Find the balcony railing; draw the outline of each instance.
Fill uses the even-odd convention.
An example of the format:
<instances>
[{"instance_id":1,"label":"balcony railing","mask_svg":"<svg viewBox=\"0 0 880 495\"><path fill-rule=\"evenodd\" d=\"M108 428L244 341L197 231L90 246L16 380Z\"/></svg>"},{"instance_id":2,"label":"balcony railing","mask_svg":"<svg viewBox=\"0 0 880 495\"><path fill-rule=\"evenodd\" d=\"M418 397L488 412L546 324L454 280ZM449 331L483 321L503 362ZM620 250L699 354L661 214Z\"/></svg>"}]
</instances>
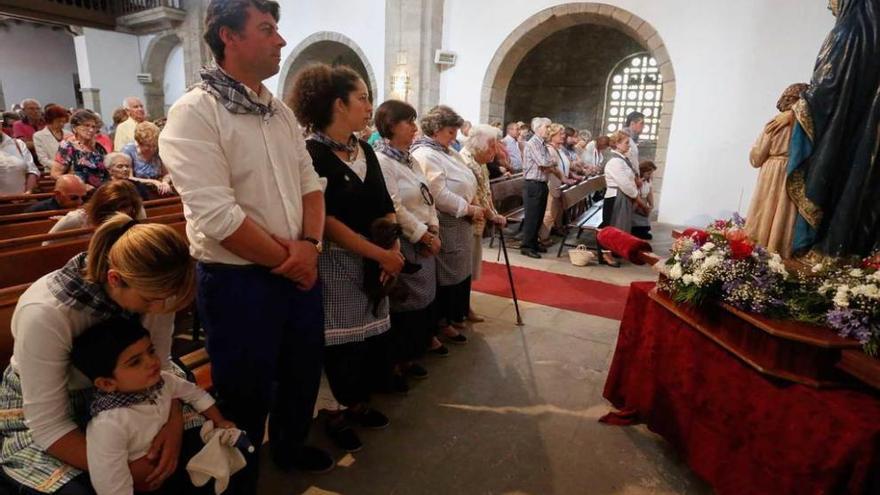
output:
<instances>
[{"instance_id":1,"label":"balcony railing","mask_svg":"<svg viewBox=\"0 0 880 495\"><path fill-rule=\"evenodd\" d=\"M65 24L110 29L116 29L118 17L141 13L156 9L167 11L183 11L184 0L0 0L0 14L31 20L61 24Z\"/></svg>"}]
</instances>

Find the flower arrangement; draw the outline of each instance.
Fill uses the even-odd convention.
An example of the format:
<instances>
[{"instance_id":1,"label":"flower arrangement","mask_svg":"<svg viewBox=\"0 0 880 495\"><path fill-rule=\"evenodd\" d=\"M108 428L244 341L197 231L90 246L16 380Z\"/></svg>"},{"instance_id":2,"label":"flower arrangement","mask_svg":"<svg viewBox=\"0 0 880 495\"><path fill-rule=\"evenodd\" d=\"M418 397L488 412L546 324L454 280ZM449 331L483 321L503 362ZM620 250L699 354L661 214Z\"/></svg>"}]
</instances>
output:
<instances>
[{"instance_id":1,"label":"flower arrangement","mask_svg":"<svg viewBox=\"0 0 880 495\"><path fill-rule=\"evenodd\" d=\"M660 289L669 294L676 302L697 305L710 301L721 301L743 310L775 317L827 325L843 336L858 339L867 354L877 355L880 350L880 255L876 255L857 265L840 263L813 265L808 274L790 274L780 256L754 244L747 236L742 218L735 214L730 220L717 220L704 230L689 229L675 241L659 285Z\"/></svg>"}]
</instances>

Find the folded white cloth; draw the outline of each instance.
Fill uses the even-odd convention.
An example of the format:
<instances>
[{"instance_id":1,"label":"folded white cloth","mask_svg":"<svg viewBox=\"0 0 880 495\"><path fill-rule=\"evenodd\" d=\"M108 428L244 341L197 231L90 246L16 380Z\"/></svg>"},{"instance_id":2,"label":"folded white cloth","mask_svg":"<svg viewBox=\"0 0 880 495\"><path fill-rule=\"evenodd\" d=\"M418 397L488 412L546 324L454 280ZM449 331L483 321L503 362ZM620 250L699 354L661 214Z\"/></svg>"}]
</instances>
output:
<instances>
[{"instance_id":1,"label":"folded white cloth","mask_svg":"<svg viewBox=\"0 0 880 495\"><path fill-rule=\"evenodd\" d=\"M206 445L188 462L186 468L193 484L198 487L204 486L211 478L215 479L215 493L219 495L225 491L228 486L230 477L247 465L243 455L235 445L243 431L233 428L226 429L220 428L215 428L212 421L207 421L200 430L200 436Z\"/></svg>"}]
</instances>

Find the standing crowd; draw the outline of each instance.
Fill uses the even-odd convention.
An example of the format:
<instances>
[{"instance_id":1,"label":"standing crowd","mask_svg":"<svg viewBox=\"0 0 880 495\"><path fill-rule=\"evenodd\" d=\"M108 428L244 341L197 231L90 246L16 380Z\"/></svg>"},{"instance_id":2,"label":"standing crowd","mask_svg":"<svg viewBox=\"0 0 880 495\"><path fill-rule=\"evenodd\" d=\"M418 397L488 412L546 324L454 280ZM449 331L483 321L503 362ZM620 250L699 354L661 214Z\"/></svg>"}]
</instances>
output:
<instances>
[{"instance_id":1,"label":"standing crowd","mask_svg":"<svg viewBox=\"0 0 880 495\"><path fill-rule=\"evenodd\" d=\"M637 138L643 116L631 114L626 131L597 139L544 118L508 125L504 138L499 125L471 124L443 104L420 115L406 102L389 100L374 108L368 88L358 73L344 66L312 65L298 73L286 102L274 97L261 82L278 72L283 39L277 31L280 5L270 0L212 0L207 9L205 38L217 65L202 69L201 80L172 106L163 130L146 120L140 100L129 99L111 140L100 140L100 118L86 109L70 114L71 136L64 133L68 112L53 105L42 116L28 105L23 123L33 129L33 139L3 137L2 153L20 157L23 193L39 162L57 176L56 193L41 209L78 207L90 192L93 199L58 222L66 228L96 227L87 251L31 285L21 297L13 317L14 355L0 383L2 409L22 412L0 418L2 475L22 493L131 493L135 491L196 492L181 471L201 445L196 432L206 418L222 433L245 431L255 446L228 481L228 493L256 493L261 440L269 438L270 459L280 468L324 472L335 466L329 453L306 444L323 372L338 406L322 411L324 432L344 452L363 449L358 430L387 428L391 420L369 402L373 393L406 393L411 380L428 378L423 355L449 356L447 345L466 345L468 324L483 321L470 307L471 283L480 276L482 240L487 227L504 228L508 220L494 208L490 179L521 172L525 179L522 254L538 258L561 216L559 190L591 175L606 174L605 223L635 231L650 212L650 164L638 165ZM187 385L169 356L174 313L194 300L206 335L215 399ZM186 239L167 225L142 223L144 198L179 192L186 216ZM378 134L365 141L371 122ZM32 144L39 161L28 161Z\"/></svg>"}]
</instances>

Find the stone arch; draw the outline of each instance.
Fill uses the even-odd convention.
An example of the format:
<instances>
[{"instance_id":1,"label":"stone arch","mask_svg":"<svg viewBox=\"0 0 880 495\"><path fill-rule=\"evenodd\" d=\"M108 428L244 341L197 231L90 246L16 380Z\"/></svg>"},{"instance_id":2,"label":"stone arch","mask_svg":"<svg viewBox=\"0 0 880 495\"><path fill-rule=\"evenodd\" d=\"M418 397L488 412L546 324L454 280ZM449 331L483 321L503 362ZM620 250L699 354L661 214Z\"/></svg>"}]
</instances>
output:
<instances>
[{"instance_id":1,"label":"stone arch","mask_svg":"<svg viewBox=\"0 0 880 495\"><path fill-rule=\"evenodd\" d=\"M173 49L184 42L175 31L168 31L156 35L148 44L144 61L144 70L152 76L152 83L142 83L144 87L144 105L151 120L165 115L165 103L164 84L166 63Z\"/></svg>"},{"instance_id":2,"label":"stone arch","mask_svg":"<svg viewBox=\"0 0 880 495\"><path fill-rule=\"evenodd\" d=\"M286 99L292 85L295 75L304 67L311 62L337 63L341 62L349 65L363 77L374 99L377 95L377 89L376 78L368 59L360 47L352 40L341 33L326 31L321 31L308 36L295 47L287 57L280 72L277 93L281 99Z\"/></svg>"},{"instance_id":3,"label":"stone arch","mask_svg":"<svg viewBox=\"0 0 880 495\"><path fill-rule=\"evenodd\" d=\"M587 2L565 4L547 8L528 18L511 32L497 49L487 69L482 86L480 112L481 122L503 121L508 88L518 66L530 51L546 38L564 29L578 25L601 25L616 29L634 39L656 59L663 79L663 93L661 119L654 161L658 168L654 184L655 194L655 204L659 204L659 197L672 119L676 86L675 75L670 57L662 38L652 25L629 11L606 4Z\"/></svg>"}]
</instances>

